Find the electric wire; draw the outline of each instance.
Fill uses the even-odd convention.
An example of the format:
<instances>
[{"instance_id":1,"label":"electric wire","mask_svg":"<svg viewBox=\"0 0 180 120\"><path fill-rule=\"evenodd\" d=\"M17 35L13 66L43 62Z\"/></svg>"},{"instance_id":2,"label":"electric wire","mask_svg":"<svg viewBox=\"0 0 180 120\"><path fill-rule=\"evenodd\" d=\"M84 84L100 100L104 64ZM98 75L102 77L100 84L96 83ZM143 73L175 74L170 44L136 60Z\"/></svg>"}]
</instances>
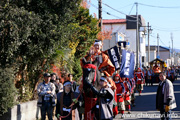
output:
<instances>
[{"instance_id":1,"label":"electric wire","mask_svg":"<svg viewBox=\"0 0 180 120\"><path fill-rule=\"evenodd\" d=\"M120 19L124 19L126 18L122 18L112 14L111 13L106 11L102 9L102 13L103 12L116 18ZM88 2L88 3L97 9L98 9L98 7L92 3L90 2ZM136 22L136 20L132 20L126 19L126 21ZM129 16L132 17L134 16ZM139 23L140 23L140 22L139 21Z\"/></svg>"},{"instance_id":2,"label":"electric wire","mask_svg":"<svg viewBox=\"0 0 180 120\"><path fill-rule=\"evenodd\" d=\"M151 5L140 3L137 4L150 7L162 8L175 9L180 8L180 6L174 6L170 7L164 6L157 6Z\"/></svg>"}]
</instances>

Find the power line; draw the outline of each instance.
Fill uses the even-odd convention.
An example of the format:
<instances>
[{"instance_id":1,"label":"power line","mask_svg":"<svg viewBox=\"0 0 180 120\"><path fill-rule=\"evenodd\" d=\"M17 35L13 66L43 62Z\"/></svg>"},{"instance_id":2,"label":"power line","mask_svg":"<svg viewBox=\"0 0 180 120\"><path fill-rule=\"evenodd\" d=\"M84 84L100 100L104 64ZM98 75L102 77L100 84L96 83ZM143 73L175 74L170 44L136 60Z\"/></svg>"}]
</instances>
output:
<instances>
[{"instance_id":1,"label":"power line","mask_svg":"<svg viewBox=\"0 0 180 120\"><path fill-rule=\"evenodd\" d=\"M105 3L102 2L102 4L106 6L119 13L125 15L136 19L137 18L130 15L128 15L114 8L110 6ZM97 1L98 1L99 0L97 0Z\"/></svg>"},{"instance_id":2,"label":"power line","mask_svg":"<svg viewBox=\"0 0 180 120\"><path fill-rule=\"evenodd\" d=\"M172 28L165 28L157 26L154 26L154 27L162 29L180 29L180 27Z\"/></svg>"},{"instance_id":3,"label":"power line","mask_svg":"<svg viewBox=\"0 0 180 120\"><path fill-rule=\"evenodd\" d=\"M174 30L167 29L169 30L162 29L154 28L153 29L160 31L169 32L173 32L171 31L175 32L180 31L180 29Z\"/></svg>"},{"instance_id":4,"label":"power line","mask_svg":"<svg viewBox=\"0 0 180 120\"><path fill-rule=\"evenodd\" d=\"M120 19L124 19L126 18L122 18L112 14L111 13L106 11L102 9L102 13L103 12L116 18ZM97 9L99 8L95 5L89 2L88 3ZM136 22L136 20L132 20L126 19L126 21ZM133 18L135 17L131 16L129 17L133 17Z\"/></svg>"},{"instance_id":5,"label":"power line","mask_svg":"<svg viewBox=\"0 0 180 120\"><path fill-rule=\"evenodd\" d=\"M132 5L134 4L130 4L128 5L127 5L123 7L119 8L120 9L126 8L127 7Z\"/></svg>"},{"instance_id":6,"label":"power line","mask_svg":"<svg viewBox=\"0 0 180 120\"><path fill-rule=\"evenodd\" d=\"M140 3L137 4L150 7L162 8L175 9L180 8L180 6L174 6L170 7L164 6L157 6L151 5Z\"/></svg>"},{"instance_id":7,"label":"power line","mask_svg":"<svg viewBox=\"0 0 180 120\"><path fill-rule=\"evenodd\" d=\"M160 36L159 39L164 46L167 47L169 47L161 40ZM158 38L152 35L150 35L151 37L156 38Z\"/></svg>"},{"instance_id":8,"label":"power line","mask_svg":"<svg viewBox=\"0 0 180 120\"><path fill-rule=\"evenodd\" d=\"M131 12L135 4L134 3L129 13L129 16Z\"/></svg>"}]
</instances>

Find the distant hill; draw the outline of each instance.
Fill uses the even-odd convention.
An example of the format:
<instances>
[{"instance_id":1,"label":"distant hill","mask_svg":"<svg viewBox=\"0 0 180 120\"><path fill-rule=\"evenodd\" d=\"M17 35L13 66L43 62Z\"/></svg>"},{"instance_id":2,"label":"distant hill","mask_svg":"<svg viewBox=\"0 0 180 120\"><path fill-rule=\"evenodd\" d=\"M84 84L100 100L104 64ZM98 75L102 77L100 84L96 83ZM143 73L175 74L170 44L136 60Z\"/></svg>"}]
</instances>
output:
<instances>
[{"instance_id":1,"label":"distant hill","mask_svg":"<svg viewBox=\"0 0 180 120\"><path fill-rule=\"evenodd\" d=\"M180 53L180 49L174 49L175 52Z\"/></svg>"}]
</instances>

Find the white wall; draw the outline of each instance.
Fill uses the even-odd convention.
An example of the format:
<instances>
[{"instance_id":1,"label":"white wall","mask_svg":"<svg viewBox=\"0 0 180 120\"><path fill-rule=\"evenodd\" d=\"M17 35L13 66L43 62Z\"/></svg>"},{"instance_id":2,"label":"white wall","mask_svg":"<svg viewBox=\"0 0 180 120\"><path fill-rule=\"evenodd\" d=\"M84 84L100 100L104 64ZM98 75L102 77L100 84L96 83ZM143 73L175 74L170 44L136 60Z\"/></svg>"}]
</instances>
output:
<instances>
[{"instance_id":1,"label":"white wall","mask_svg":"<svg viewBox=\"0 0 180 120\"><path fill-rule=\"evenodd\" d=\"M112 30L112 33L118 33L116 32L123 33L125 36L125 40L129 40L128 41L130 44L130 49L136 53L136 46L137 48L136 41L136 29L128 29L127 31L126 26L126 24L125 23L123 24L107 24L103 25L105 30ZM142 57L143 55L145 59L144 61L146 62L141 64L145 64L143 65L147 66L146 57L147 59L146 55L147 57L146 53L146 49L145 36L142 36L143 32L140 32L140 53ZM108 48L111 47L112 47L117 43L113 41L115 40L114 36L112 37L112 41L104 40L104 44L108 44L103 46L104 47L103 50Z\"/></svg>"},{"instance_id":2,"label":"white wall","mask_svg":"<svg viewBox=\"0 0 180 120\"><path fill-rule=\"evenodd\" d=\"M16 105L12 108L5 114L1 117L0 116L0 120L36 120L37 106L37 100L33 100L35 101L31 101L24 103ZM39 110L38 118L40 118L40 112Z\"/></svg>"},{"instance_id":3,"label":"white wall","mask_svg":"<svg viewBox=\"0 0 180 120\"><path fill-rule=\"evenodd\" d=\"M162 59L164 61L168 59L169 59L169 51L163 51L165 52L160 51L160 59Z\"/></svg>"},{"instance_id":4,"label":"white wall","mask_svg":"<svg viewBox=\"0 0 180 120\"><path fill-rule=\"evenodd\" d=\"M155 59L157 58L156 51L154 50L155 51L150 51L150 62ZM148 64L148 51L146 51L146 64Z\"/></svg>"},{"instance_id":5,"label":"white wall","mask_svg":"<svg viewBox=\"0 0 180 120\"><path fill-rule=\"evenodd\" d=\"M116 33L117 32L125 34L125 40L128 40L130 44L130 49L134 51L135 53L136 51L136 29L128 29L127 31L126 26L126 24L107 24L103 25L105 30L112 30L112 33ZM140 36L142 40L141 40L140 45L141 50L140 50L142 54L142 56L146 56L145 45L145 38L143 38L143 40L142 37L143 32L142 34L141 32Z\"/></svg>"}]
</instances>

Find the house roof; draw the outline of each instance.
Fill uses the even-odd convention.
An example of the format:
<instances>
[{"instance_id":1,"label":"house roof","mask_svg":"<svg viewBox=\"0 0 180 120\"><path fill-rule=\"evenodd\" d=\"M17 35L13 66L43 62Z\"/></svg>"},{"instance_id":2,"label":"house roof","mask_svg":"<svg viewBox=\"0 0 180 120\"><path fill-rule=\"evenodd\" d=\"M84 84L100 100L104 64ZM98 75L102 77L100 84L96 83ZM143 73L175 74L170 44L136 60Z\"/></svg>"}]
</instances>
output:
<instances>
[{"instance_id":1,"label":"house roof","mask_svg":"<svg viewBox=\"0 0 180 120\"><path fill-rule=\"evenodd\" d=\"M104 24L122 24L126 23L126 19L103 19L102 22Z\"/></svg>"},{"instance_id":2,"label":"house roof","mask_svg":"<svg viewBox=\"0 0 180 120\"><path fill-rule=\"evenodd\" d=\"M159 47L160 51L169 51L170 49L168 47L160 46ZM157 46L150 46L150 51L157 50ZM146 46L146 51L148 51L148 46Z\"/></svg>"},{"instance_id":3,"label":"house roof","mask_svg":"<svg viewBox=\"0 0 180 120\"><path fill-rule=\"evenodd\" d=\"M157 58L149 62L151 64L158 61L159 62L164 64L165 62Z\"/></svg>"}]
</instances>

